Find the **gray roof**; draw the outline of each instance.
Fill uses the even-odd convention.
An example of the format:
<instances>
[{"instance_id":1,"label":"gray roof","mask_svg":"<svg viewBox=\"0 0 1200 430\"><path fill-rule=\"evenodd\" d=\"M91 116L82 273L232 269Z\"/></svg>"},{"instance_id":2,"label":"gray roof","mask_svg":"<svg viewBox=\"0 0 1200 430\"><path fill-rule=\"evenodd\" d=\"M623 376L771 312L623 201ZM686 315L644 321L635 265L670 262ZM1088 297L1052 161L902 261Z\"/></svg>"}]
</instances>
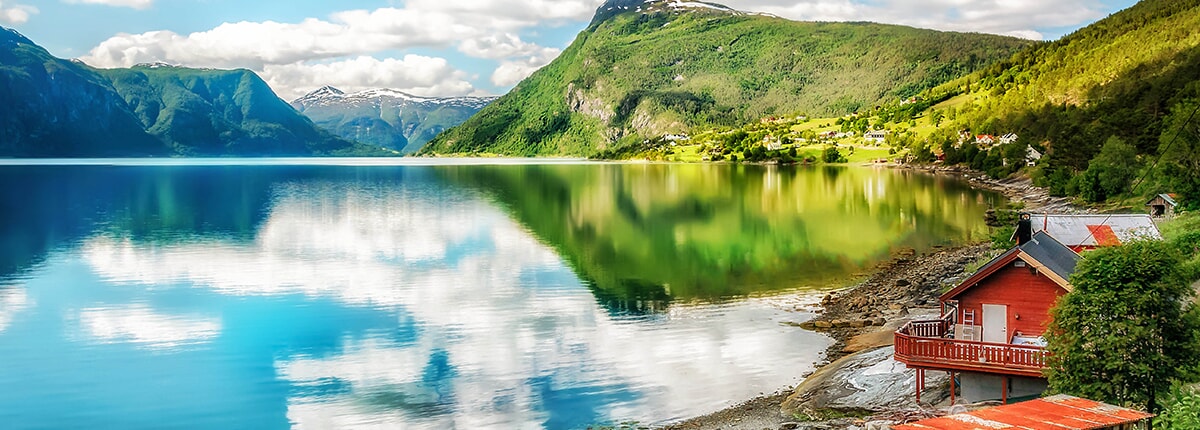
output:
<instances>
[{"instance_id":1,"label":"gray roof","mask_svg":"<svg viewBox=\"0 0 1200 430\"><path fill-rule=\"evenodd\" d=\"M1100 245L1089 226L1107 226L1122 244L1137 239L1149 239L1162 240L1161 234L1150 216L1146 214L1075 215L1055 215L1031 214L1032 229L1034 233L1044 230L1060 242L1070 247L1081 246L1095 247Z\"/></svg>"},{"instance_id":2,"label":"gray roof","mask_svg":"<svg viewBox=\"0 0 1200 430\"><path fill-rule=\"evenodd\" d=\"M1063 279L1069 279L1081 257L1065 245L1043 231L1039 231L1033 235L1029 242L1019 246L1020 250L1027 254Z\"/></svg>"}]
</instances>

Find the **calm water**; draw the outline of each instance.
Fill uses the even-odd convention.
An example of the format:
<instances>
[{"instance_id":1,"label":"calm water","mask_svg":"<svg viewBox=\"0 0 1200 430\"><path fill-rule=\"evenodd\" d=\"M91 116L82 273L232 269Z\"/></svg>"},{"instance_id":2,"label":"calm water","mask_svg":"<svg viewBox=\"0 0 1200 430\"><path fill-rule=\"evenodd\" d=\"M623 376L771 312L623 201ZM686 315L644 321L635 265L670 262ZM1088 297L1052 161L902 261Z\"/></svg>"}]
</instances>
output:
<instances>
[{"instance_id":1,"label":"calm water","mask_svg":"<svg viewBox=\"0 0 1200 430\"><path fill-rule=\"evenodd\" d=\"M163 161L156 165L94 161L71 165L0 165L0 422L4 428L576 428L622 421L660 423L696 415L797 383L830 341L787 324L810 318L802 304L816 302L822 289L843 284L902 247L922 248L983 238L982 214L993 197L952 182L903 172L858 168L792 168L682 165L506 164L354 160Z\"/></svg>"}]
</instances>

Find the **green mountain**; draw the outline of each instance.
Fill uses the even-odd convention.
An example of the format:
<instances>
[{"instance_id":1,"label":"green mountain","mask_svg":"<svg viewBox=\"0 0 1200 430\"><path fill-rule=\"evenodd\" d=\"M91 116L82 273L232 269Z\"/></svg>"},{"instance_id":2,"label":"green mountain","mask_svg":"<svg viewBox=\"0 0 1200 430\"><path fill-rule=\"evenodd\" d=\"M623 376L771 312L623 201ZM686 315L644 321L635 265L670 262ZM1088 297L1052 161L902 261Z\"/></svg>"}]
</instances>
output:
<instances>
[{"instance_id":1,"label":"green mountain","mask_svg":"<svg viewBox=\"0 0 1200 430\"><path fill-rule=\"evenodd\" d=\"M276 95L262 79L248 70L193 69L159 65L144 65L126 69L95 69L78 62L59 59L14 31L0 28L0 113L0 156L17 157L207 156L283 156L383 154L381 150L343 140L321 130Z\"/></svg>"},{"instance_id":2,"label":"green mountain","mask_svg":"<svg viewBox=\"0 0 1200 430\"><path fill-rule=\"evenodd\" d=\"M614 0L600 7L592 24L556 59L470 119L433 140L421 153L495 153L519 155L590 155L607 148L704 127L740 125L763 117L801 112L813 115L843 114L910 97L1011 55L1031 42L992 35L951 33L868 23L830 23L796 22L769 16L742 13L716 5L688 2Z\"/></svg>"},{"instance_id":3,"label":"green mountain","mask_svg":"<svg viewBox=\"0 0 1200 430\"><path fill-rule=\"evenodd\" d=\"M98 73L109 78L118 92L135 112L149 133L160 138L171 147L174 153L191 156L213 156L230 155L275 156L330 155L353 148L352 144L322 131L278 97L262 79L249 70L194 69L161 65L140 65L129 69L99 69Z\"/></svg>"},{"instance_id":4,"label":"green mountain","mask_svg":"<svg viewBox=\"0 0 1200 430\"><path fill-rule=\"evenodd\" d=\"M17 157L89 157L166 155L167 151L159 140L145 132L139 121L108 80L82 64L57 58L15 31L0 27L0 156Z\"/></svg>"},{"instance_id":5,"label":"green mountain","mask_svg":"<svg viewBox=\"0 0 1200 430\"><path fill-rule=\"evenodd\" d=\"M326 86L293 101L291 105L323 129L349 140L406 153L415 152L427 142L446 129L461 123L492 101L496 97L451 97L445 98L421 97L390 89L376 89L347 94L336 88Z\"/></svg>"},{"instance_id":6,"label":"green mountain","mask_svg":"<svg viewBox=\"0 0 1200 430\"><path fill-rule=\"evenodd\" d=\"M1195 126L1200 118L1190 118L1200 101L1200 31L1200 0L1145 0L1052 43L1039 44L941 89L966 93L946 104L934 107L934 114L950 119L931 143L949 150L947 160L962 161L996 176L1008 175L1024 164L1002 166L1005 154L1023 156L1025 146L1032 144L1047 155L1032 172L1036 182L1058 195L1076 195L1093 202L1129 198L1161 192L1176 192L1188 195L1184 204L1200 206L1200 127ZM968 154L952 149L958 130L969 130L974 134L1019 134L1020 140L1015 147L997 147Z\"/></svg>"}]
</instances>

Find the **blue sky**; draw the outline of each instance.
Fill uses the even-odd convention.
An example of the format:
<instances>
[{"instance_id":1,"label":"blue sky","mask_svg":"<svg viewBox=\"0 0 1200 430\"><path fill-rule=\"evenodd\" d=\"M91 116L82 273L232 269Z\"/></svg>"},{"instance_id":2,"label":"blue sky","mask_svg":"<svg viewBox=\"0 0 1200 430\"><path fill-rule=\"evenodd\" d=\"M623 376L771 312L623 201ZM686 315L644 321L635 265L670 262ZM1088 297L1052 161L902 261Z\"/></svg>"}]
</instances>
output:
<instances>
[{"instance_id":1,"label":"blue sky","mask_svg":"<svg viewBox=\"0 0 1200 430\"><path fill-rule=\"evenodd\" d=\"M159 61L193 67L247 68L258 72L287 101L327 84L349 91L386 87L426 96L480 95L501 94L559 54L587 24L601 0L431 0L371 1L261 0L0 0L0 25L15 28L59 57L80 59L96 67L125 67L138 63ZM719 2L743 11L764 12L795 20L883 22L943 30L992 33L1050 41L1136 3L1129 0L728 0Z\"/></svg>"}]
</instances>

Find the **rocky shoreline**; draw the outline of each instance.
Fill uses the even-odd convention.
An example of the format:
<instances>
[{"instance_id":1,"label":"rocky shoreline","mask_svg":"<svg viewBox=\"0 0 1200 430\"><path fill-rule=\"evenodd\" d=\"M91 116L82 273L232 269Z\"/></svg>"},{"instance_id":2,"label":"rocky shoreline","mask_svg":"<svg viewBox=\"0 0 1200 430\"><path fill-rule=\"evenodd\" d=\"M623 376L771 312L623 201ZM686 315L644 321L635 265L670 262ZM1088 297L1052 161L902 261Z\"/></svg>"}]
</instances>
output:
<instances>
[{"instance_id":1,"label":"rocky shoreline","mask_svg":"<svg viewBox=\"0 0 1200 430\"><path fill-rule=\"evenodd\" d=\"M937 297L966 277L968 266L981 264L998 253L985 243L958 247L936 249L926 255L907 250L876 269L868 279L854 286L831 293L821 300L822 312L814 319L798 324L802 328L824 332L836 341L826 352L826 362L795 388L759 397L726 409L663 427L682 430L735 429L762 430L880 428L946 413L949 405L939 405L938 386L947 382L932 373L927 381L931 402L918 405L913 401L912 375L891 359L893 332L909 320L934 317L940 313ZM1067 198L1049 196L1047 190L1034 186L1028 178L992 179L981 173L959 168L905 165L897 167L967 180L974 186L1002 193L1012 204L1026 211L1053 213L1082 213L1090 211L1075 205Z\"/></svg>"}]
</instances>

